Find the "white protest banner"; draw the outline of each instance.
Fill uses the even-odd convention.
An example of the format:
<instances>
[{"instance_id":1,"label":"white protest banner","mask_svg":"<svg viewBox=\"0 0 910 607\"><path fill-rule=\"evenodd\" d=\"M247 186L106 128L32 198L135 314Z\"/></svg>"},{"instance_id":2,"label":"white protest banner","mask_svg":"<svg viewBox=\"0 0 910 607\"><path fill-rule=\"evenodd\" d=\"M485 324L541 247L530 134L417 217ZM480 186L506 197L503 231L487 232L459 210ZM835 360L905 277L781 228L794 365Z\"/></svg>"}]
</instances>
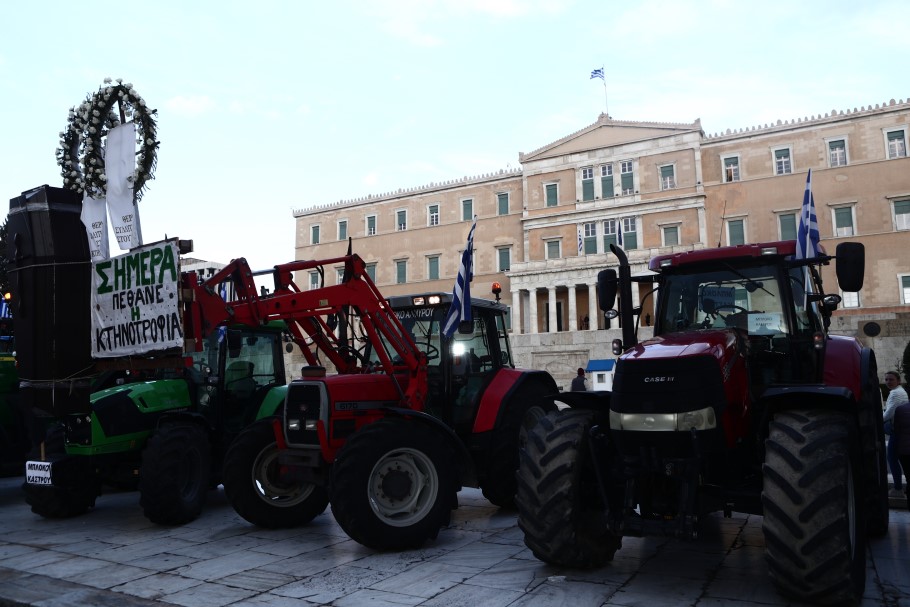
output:
<instances>
[{"instance_id":1,"label":"white protest banner","mask_svg":"<svg viewBox=\"0 0 910 607\"><path fill-rule=\"evenodd\" d=\"M93 199L85 192L82 206L81 219L86 229L90 251L92 261L105 260L110 254L106 205L104 199Z\"/></svg>"},{"instance_id":2,"label":"white protest banner","mask_svg":"<svg viewBox=\"0 0 910 607\"><path fill-rule=\"evenodd\" d=\"M138 211L134 201L132 180L136 166L135 156L136 127L134 123L130 122L117 126L109 131L105 146L105 164L106 192L111 221L120 250L128 250L142 245L139 229Z\"/></svg>"},{"instance_id":3,"label":"white protest banner","mask_svg":"<svg viewBox=\"0 0 910 607\"><path fill-rule=\"evenodd\" d=\"M144 354L178 348L182 351L184 345L179 300L179 256L176 238L138 248L127 254L93 263L92 284L92 357L99 358Z\"/></svg>"}]
</instances>

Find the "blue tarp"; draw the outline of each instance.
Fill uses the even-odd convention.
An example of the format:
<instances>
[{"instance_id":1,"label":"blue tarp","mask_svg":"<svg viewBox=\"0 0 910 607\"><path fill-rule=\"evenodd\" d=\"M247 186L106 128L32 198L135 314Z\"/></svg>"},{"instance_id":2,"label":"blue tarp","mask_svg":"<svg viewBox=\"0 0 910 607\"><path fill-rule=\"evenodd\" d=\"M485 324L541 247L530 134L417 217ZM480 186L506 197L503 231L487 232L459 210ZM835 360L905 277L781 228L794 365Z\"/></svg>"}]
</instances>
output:
<instances>
[{"instance_id":1,"label":"blue tarp","mask_svg":"<svg viewBox=\"0 0 910 607\"><path fill-rule=\"evenodd\" d=\"M586 368L586 372L607 371L612 371L615 363L614 359L590 359Z\"/></svg>"}]
</instances>

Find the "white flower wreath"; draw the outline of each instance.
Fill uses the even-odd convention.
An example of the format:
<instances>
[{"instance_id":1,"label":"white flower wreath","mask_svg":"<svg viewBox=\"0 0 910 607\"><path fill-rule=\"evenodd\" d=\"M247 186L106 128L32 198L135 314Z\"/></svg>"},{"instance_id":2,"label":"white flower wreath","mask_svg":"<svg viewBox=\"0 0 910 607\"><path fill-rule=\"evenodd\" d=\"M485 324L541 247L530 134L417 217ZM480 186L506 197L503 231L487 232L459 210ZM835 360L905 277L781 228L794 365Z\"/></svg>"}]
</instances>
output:
<instances>
[{"instance_id":1,"label":"white flower wreath","mask_svg":"<svg viewBox=\"0 0 910 607\"><path fill-rule=\"evenodd\" d=\"M149 180L153 179L156 166L157 142L156 110L148 108L144 99L138 95L130 83L124 83L118 78L115 85L110 78L106 78L102 87L93 95L89 95L83 103L69 110L67 130L60 133L60 147L57 151L57 162L61 169L64 187L80 193L87 192L92 198L104 198L106 193L106 182L104 156L102 141L109 131L123 122L131 120L135 123L139 148L135 169L131 179L136 202L140 200ZM114 104L119 104L119 116L114 111Z\"/></svg>"}]
</instances>

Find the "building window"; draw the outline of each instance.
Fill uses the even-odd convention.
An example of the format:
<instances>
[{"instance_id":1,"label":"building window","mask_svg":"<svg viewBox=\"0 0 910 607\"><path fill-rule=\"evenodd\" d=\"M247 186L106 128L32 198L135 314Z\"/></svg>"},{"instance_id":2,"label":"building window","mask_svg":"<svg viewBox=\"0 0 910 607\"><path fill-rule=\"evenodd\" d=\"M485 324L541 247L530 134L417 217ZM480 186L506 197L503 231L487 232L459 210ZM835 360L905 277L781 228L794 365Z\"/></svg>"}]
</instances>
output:
<instances>
[{"instance_id":1,"label":"building window","mask_svg":"<svg viewBox=\"0 0 910 607\"><path fill-rule=\"evenodd\" d=\"M336 285L339 285L343 284L344 274L344 268L336 268Z\"/></svg>"},{"instance_id":2,"label":"building window","mask_svg":"<svg viewBox=\"0 0 910 607\"><path fill-rule=\"evenodd\" d=\"M888 159L907 157L906 132L906 128L898 130L886 131L886 141L888 153Z\"/></svg>"},{"instance_id":3,"label":"building window","mask_svg":"<svg viewBox=\"0 0 910 607\"><path fill-rule=\"evenodd\" d=\"M371 215L366 217L366 234L369 236L376 234L377 226L377 219L375 215Z\"/></svg>"},{"instance_id":4,"label":"building window","mask_svg":"<svg viewBox=\"0 0 910 607\"><path fill-rule=\"evenodd\" d=\"M427 259L427 276L429 280L434 280L439 279L439 256L429 256Z\"/></svg>"},{"instance_id":5,"label":"building window","mask_svg":"<svg viewBox=\"0 0 910 607\"><path fill-rule=\"evenodd\" d=\"M746 243L745 225L743 219L727 220L727 237L728 245L741 245Z\"/></svg>"},{"instance_id":6,"label":"building window","mask_svg":"<svg viewBox=\"0 0 910 607\"><path fill-rule=\"evenodd\" d=\"M553 207L557 206L558 202L558 189L557 184L553 183L545 184L545 191L546 207Z\"/></svg>"},{"instance_id":7,"label":"building window","mask_svg":"<svg viewBox=\"0 0 910 607\"><path fill-rule=\"evenodd\" d=\"M910 275L904 275L899 277L900 281L901 289L901 299L903 304L910 304Z\"/></svg>"},{"instance_id":8,"label":"building window","mask_svg":"<svg viewBox=\"0 0 910 607\"><path fill-rule=\"evenodd\" d=\"M783 213L778 215L779 231L779 236L780 240L795 240L797 233L797 217L796 213Z\"/></svg>"},{"instance_id":9,"label":"building window","mask_svg":"<svg viewBox=\"0 0 910 607\"><path fill-rule=\"evenodd\" d=\"M365 271L367 275L375 283L376 281L376 269L377 263L369 263L365 265Z\"/></svg>"},{"instance_id":10,"label":"building window","mask_svg":"<svg viewBox=\"0 0 910 607\"><path fill-rule=\"evenodd\" d=\"M635 217L626 217L621 219L622 225L622 245L625 250L637 249L637 236L636 221Z\"/></svg>"},{"instance_id":11,"label":"building window","mask_svg":"<svg viewBox=\"0 0 910 607\"><path fill-rule=\"evenodd\" d=\"M853 206L848 207L841 207L833 209L835 230L833 234L837 237L845 237L855 235L853 213Z\"/></svg>"},{"instance_id":12,"label":"building window","mask_svg":"<svg viewBox=\"0 0 910 607\"><path fill-rule=\"evenodd\" d=\"M473 209L473 199L463 199L461 203L462 205L462 220L467 221L472 220L474 216Z\"/></svg>"},{"instance_id":13,"label":"building window","mask_svg":"<svg viewBox=\"0 0 910 607\"><path fill-rule=\"evenodd\" d=\"M618 245L617 230L617 220L613 219L603 221L603 238L604 252L610 251L610 244Z\"/></svg>"},{"instance_id":14,"label":"building window","mask_svg":"<svg viewBox=\"0 0 910 607\"><path fill-rule=\"evenodd\" d=\"M660 167L659 166L660 176L660 190L666 190L676 188L675 179L675 165L665 165Z\"/></svg>"},{"instance_id":15,"label":"building window","mask_svg":"<svg viewBox=\"0 0 910 607\"><path fill-rule=\"evenodd\" d=\"M621 161L621 186L623 195L630 195L634 193L634 183L633 160Z\"/></svg>"},{"instance_id":16,"label":"building window","mask_svg":"<svg viewBox=\"0 0 910 607\"><path fill-rule=\"evenodd\" d=\"M501 216L509 214L509 193L498 193L497 196L497 213Z\"/></svg>"},{"instance_id":17,"label":"building window","mask_svg":"<svg viewBox=\"0 0 910 607\"><path fill-rule=\"evenodd\" d=\"M396 284L406 284L407 280L407 260L395 260L396 270Z\"/></svg>"},{"instance_id":18,"label":"building window","mask_svg":"<svg viewBox=\"0 0 910 607\"><path fill-rule=\"evenodd\" d=\"M584 254L597 254L596 222L589 222L584 224L583 225L583 248Z\"/></svg>"},{"instance_id":19,"label":"building window","mask_svg":"<svg viewBox=\"0 0 910 607\"><path fill-rule=\"evenodd\" d=\"M546 242L546 255L548 260L557 259L561 258L560 245L560 240L551 240Z\"/></svg>"},{"instance_id":20,"label":"building window","mask_svg":"<svg viewBox=\"0 0 910 607\"><path fill-rule=\"evenodd\" d=\"M739 156L729 156L725 157L722 157L723 163L723 182L726 183L740 181L740 161Z\"/></svg>"},{"instance_id":21,"label":"building window","mask_svg":"<svg viewBox=\"0 0 910 607\"><path fill-rule=\"evenodd\" d=\"M791 151L789 147L774 150L775 175L783 175L792 173Z\"/></svg>"},{"instance_id":22,"label":"building window","mask_svg":"<svg viewBox=\"0 0 910 607\"><path fill-rule=\"evenodd\" d=\"M428 207L428 226L435 226L439 225L439 204L435 204Z\"/></svg>"},{"instance_id":23,"label":"building window","mask_svg":"<svg viewBox=\"0 0 910 607\"><path fill-rule=\"evenodd\" d=\"M315 271L309 272L309 289L312 290L320 288L319 279L319 273Z\"/></svg>"},{"instance_id":24,"label":"building window","mask_svg":"<svg viewBox=\"0 0 910 607\"><path fill-rule=\"evenodd\" d=\"M828 154L829 166L832 168L839 167L847 165L847 159L846 140L844 139L828 140Z\"/></svg>"},{"instance_id":25,"label":"building window","mask_svg":"<svg viewBox=\"0 0 910 607\"><path fill-rule=\"evenodd\" d=\"M860 294L857 292L850 292L842 291L841 294L842 300L842 304L844 308L856 308L860 307Z\"/></svg>"},{"instance_id":26,"label":"building window","mask_svg":"<svg viewBox=\"0 0 910 607\"><path fill-rule=\"evenodd\" d=\"M315 245L319 244L320 240L320 225L312 225L311 228L311 236L310 241L311 245Z\"/></svg>"},{"instance_id":27,"label":"building window","mask_svg":"<svg viewBox=\"0 0 910 607\"><path fill-rule=\"evenodd\" d=\"M510 248L507 247L497 248L497 259L498 265L497 267L499 272L506 272L510 270L511 258L510 252Z\"/></svg>"},{"instance_id":28,"label":"building window","mask_svg":"<svg viewBox=\"0 0 910 607\"><path fill-rule=\"evenodd\" d=\"M338 240L341 241L346 240L348 236L347 233L347 220L340 220L337 225L338 229L337 232L338 236Z\"/></svg>"},{"instance_id":29,"label":"building window","mask_svg":"<svg viewBox=\"0 0 910 607\"><path fill-rule=\"evenodd\" d=\"M895 226L896 230L906 230L910 229L910 200L902 200L894 202Z\"/></svg>"},{"instance_id":30,"label":"building window","mask_svg":"<svg viewBox=\"0 0 910 607\"><path fill-rule=\"evenodd\" d=\"M602 198L610 198L615 197L613 179L613 166L611 162L610 164L601 165L601 180Z\"/></svg>"},{"instance_id":31,"label":"building window","mask_svg":"<svg viewBox=\"0 0 910 607\"><path fill-rule=\"evenodd\" d=\"M673 225L671 226L664 226L662 229L663 246L675 246L679 245L679 225Z\"/></svg>"},{"instance_id":32,"label":"building window","mask_svg":"<svg viewBox=\"0 0 910 607\"><path fill-rule=\"evenodd\" d=\"M396 213L396 227L397 231L405 231L407 228L407 210L397 210Z\"/></svg>"},{"instance_id":33,"label":"building window","mask_svg":"<svg viewBox=\"0 0 910 607\"><path fill-rule=\"evenodd\" d=\"M582 169L582 201L590 201L594 200L594 190L593 167L586 167Z\"/></svg>"}]
</instances>

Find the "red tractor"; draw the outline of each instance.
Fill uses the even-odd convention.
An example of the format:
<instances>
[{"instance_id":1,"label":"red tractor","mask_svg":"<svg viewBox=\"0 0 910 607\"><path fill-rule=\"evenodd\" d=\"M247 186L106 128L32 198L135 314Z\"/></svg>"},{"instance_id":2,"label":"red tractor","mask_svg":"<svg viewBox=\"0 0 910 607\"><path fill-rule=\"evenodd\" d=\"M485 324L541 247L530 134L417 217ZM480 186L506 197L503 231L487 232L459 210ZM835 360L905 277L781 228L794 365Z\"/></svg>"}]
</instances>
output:
<instances>
[{"instance_id":1,"label":"red tractor","mask_svg":"<svg viewBox=\"0 0 910 607\"><path fill-rule=\"evenodd\" d=\"M514 369L505 324L507 308L497 301L472 300L472 318L449 337L441 331L452 298L448 293L384 299L366 272L360 256L350 255L332 259L294 262L274 267L275 292L260 297L244 260L237 260L201 285L196 285L186 316L189 335L204 335L225 322L251 324L284 319L307 360L302 379L289 383L286 399L275 415L257 421L236 437L224 459L223 484L234 509L248 521L267 528L303 525L322 512L330 501L338 524L356 541L379 550L419 547L449 522L461 486L480 487L491 503L506 507L514 505L519 441L523 431L556 406L552 403L539 404L538 395L558 390L549 373ZM302 291L292 281L292 273L331 272L344 267L343 283ZM231 279L238 298L227 303L217 294L218 283ZM337 373L328 374L324 363L330 363Z\"/></svg>"},{"instance_id":2,"label":"red tractor","mask_svg":"<svg viewBox=\"0 0 910 607\"><path fill-rule=\"evenodd\" d=\"M820 267L836 260L839 285L844 292L862 289L864 250L858 243L840 243L835 254L797 260L793 241L702 250L655 257L650 262L651 275L633 277L624 251L610 247L619 260L619 270L602 270L598 285L600 305L609 318L619 317L624 336L612 345L618 357L612 392L563 394L558 397L571 408L545 416L529 433L520 458L518 495L519 521L527 546L543 561L572 567L598 567L612 559L624 536L663 535L695 539L701 519L710 512L762 514L769 574L780 592L806 602L837 603L860 600L865 586L866 536L885 534L889 517L881 400L874 353L855 339L828 334L829 320L841 297L823 292ZM631 284L652 285L654 337L638 343L634 319L643 309L632 305ZM618 290L620 297L618 314L613 308Z\"/></svg>"}]
</instances>

